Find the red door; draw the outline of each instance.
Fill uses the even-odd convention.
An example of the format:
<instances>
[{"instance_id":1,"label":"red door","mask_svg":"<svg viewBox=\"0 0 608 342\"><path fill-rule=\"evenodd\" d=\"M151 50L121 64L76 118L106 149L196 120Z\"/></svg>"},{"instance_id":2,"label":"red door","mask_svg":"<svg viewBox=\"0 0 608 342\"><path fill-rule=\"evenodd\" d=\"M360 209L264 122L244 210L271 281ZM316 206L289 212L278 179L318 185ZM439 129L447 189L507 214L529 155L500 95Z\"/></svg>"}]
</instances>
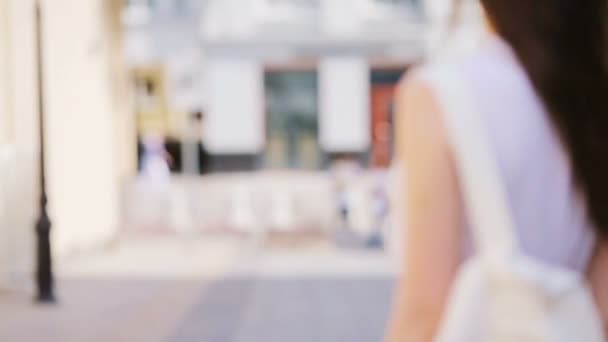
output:
<instances>
[{"instance_id":1,"label":"red door","mask_svg":"<svg viewBox=\"0 0 608 342\"><path fill-rule=\"evenodd\" d=\"M393 131L391 115L394 97L395 85L385 84L372 84L371 108L372 118L372 139L371 166L383 168L388 167L390 163L392 155Z\"/></svg>"},{"instance_id":2,"label":"red door","mask_svg":"<svg viewBox=\"0 0 608 342\"><path fill-rule=\"evenodd\" d=\"M371 78L371 139L372 143L370 163L370 167L381 168L385 168L390 165L393 154L394 134L393 121L393 112L396 86L406 69L379 69L372 71Z\"/></svg>"}]
</instances>

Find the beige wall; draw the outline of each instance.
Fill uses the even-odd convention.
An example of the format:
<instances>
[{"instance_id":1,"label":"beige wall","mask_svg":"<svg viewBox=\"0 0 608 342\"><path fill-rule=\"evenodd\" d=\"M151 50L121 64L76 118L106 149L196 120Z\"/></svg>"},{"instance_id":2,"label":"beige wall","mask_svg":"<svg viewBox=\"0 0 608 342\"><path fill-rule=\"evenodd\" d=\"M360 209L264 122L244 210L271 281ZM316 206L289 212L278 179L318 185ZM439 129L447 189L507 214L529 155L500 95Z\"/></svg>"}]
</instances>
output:
<instances>
[{"instance_id":1,"label":"beige wall","mask_svg":"<svg viewBox=\"0 0 608 342\"><path fill-rule=\"evenodd\" d=\"M12 124L9 122L7 98L7 79L9 70L7 65L8 53L7 46L9 41L6 38L4 33L0 38L0 145L5 145L9 143L9 137L11 133ZM0 32L8 32L8 18L7 7L4 0L0 1Z\"/></svg>"},{"instance_id":2,"label":"beige wall","mask_svg":"<svg viewBox=\"0 0 608 342\"><path fill-rule=\"evenodd\" d=\"M133 144L124 144L117 128L121 127L117 116L122 113L119 104L120 100L113 88L116 78L112 67L115 62L110 52L113 45L109 32L105 0L45 0L45 28L44 37L46 58L45 62L48 120L48 166L50 210L55 226L53 240L57 253L67 253L96 246L111 240L117 234L120 217L120 186L123 157L119 151L130 148L134 150Z\"/></svg>"},{"instance_id":3,"label":"beige wall","mask_svg":"<svg viewBox=\"0 0 608 342\"><path fill-rule=\"evenodd\" d=\"M118 0L42 0L44 17L46 116L47 174L51 216L53 221L52 241L55 255L61 257L73 252L105 244L117 235L120 218L120 186L123 180L132 176L135 169L135 132L120 47L121 33L119 27ZM38 120L34 12L34 0L0 0L0 288L15 285L15 279L21 279L21 284L31 284L33 261L34 223L38 213Z\"/></svg>"},{"instance_id":4,"label":"beige wall","mask_svg":"<svg viewBox=\"0 0 608 342\"><path fill-rule=\"evenodd\" d=\"M29 284L33 267L33 225L35 214L37 179L36 174L37 134L35 78L34 55L33 0L0 0L0 155L0 206L0 245L3 257L0 261L0 287L20 287L25 284Z\"/></svg>"},{"instance_id":5,"label":"beige wall","mask_svg":"<svg viewBox=\"0 0 608 342\"><path fill-rule=\"evenodd\" d=\"M129 70L125 58L125 47L121 12L124 4L124 0L107 0L103 2L102 15L104 16L108 46L106 52L109 56L109 63L112 88L112 99L114 107L114 124L115 130L114 134L115 138L119 143L117 145L117 153L119 173L121 180L130 179L135 175L137 167L137 156L135 147L136 139L136 122L134 112L134 107Z\"/></svg>"}]
</instances>

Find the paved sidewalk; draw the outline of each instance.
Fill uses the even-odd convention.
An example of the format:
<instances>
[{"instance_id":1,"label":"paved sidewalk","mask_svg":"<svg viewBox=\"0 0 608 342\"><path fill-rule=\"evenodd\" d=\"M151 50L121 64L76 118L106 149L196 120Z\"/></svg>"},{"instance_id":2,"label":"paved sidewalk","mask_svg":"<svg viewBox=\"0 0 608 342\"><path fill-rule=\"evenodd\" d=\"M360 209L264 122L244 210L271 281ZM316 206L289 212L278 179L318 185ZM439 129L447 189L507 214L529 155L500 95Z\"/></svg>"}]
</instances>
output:
<instances>
[{"instance_id":1,"label":"paved sidewalk","mask_svg":"<svg viewBox=\"0 0 608 342\"><path fill-rule=\"evenodd\" d=\"M134 238L126 238L113 248L73 258L56 265L58 304L53 306L39 306L34 304L29 293L0 293L0 341L31 342L144 341L166 341L181 318L201 294L209 282L223 278L246 249L246 241L227 237L138 236Z\"/></svg>"},{"instance_id":2,"label":"paved sidewalk","mask_svg":"<svg viewBox=\"0 0 608 342\"><path fill-rule=\"evenodd\" d=\"M35 306L30 296L23 293L8 295L0 295L0 341L25 342L36 342L139 341L165 341L199 294L204 286L204 281L184 281L149 279L69 279L60 281L58 295L60 302L54 306Z\"/></svg>"},{"instance_id":3,"label":"paved sidewalk","mask_svg":"<svg viewBox=\"0 0 608 342\"><path fill-rule=\"evenodd\" d=\"M335 250L323 245L304 248L272 248L254 251L246 241L220 238L206 239L178 239L167 237L125 241L112 250L78 258L59 267L58 296L60 300L57 306L36 306L25 293L0 294L0 341L31 342L146 341L272 342L276 341L365 342L380 341L388 312L394 273L385 256L376 252Z\"/></svg>"},{"instance_id":4,"label":"paved sidewalk","mask_svg":"<svg viewBox=\"0 0 608 342\"><path fill-rule=\"evenodd\" d=\"M176 328L169 341L174 342L204 341L213 342L310 342L381 342L390 307L393 278L385 277L367 277L271 278L262 278L235 278L218 281L209 286Z\"/></svg>"},{"instance_id":5,"label":"paved sidewalk","mask_svg":"<svg viewBox=\"0 0 608 342\"><path fill-rule=\"evenodd\" d=\"M323 248L299 250L280 248L262 251L254 258L238 268L229 277L211 283L195 303L176 329L169 341L174 342L202 341L217 342L301 342L315 341L320 342L381 342L390 309L392 290L396 273L386 256L379 252L353 250L349 251Z\"/></svg>"}]
</instances>

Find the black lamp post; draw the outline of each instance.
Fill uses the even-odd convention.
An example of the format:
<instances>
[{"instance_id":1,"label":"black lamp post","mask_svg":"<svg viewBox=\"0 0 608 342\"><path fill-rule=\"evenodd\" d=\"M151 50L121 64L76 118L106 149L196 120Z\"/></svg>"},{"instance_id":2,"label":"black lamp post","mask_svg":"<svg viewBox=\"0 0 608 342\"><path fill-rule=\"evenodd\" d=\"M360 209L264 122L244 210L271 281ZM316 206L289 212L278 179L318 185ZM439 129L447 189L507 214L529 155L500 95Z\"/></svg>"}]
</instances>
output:
<instances>
[{"instance_id":1,"label":"black lamp post","mask_svg":"<svg viewBox=\"0 0 608 342\"><path fill-rule=\"evenodd\" d=\"M36 277L38 293L36 299L40 303L51 303L55 302L55 298L53 290L53 280L50 238L51 222L47 210L47 199L45 169L45 117L44 94L44 82L42 32L41 8L40 1L36 0L35 7L36 43L37 73L38 101L39 127L40 162L40 210L39 217L36 224L37 248L37 264Z\"/></svg>"}]
</instances>

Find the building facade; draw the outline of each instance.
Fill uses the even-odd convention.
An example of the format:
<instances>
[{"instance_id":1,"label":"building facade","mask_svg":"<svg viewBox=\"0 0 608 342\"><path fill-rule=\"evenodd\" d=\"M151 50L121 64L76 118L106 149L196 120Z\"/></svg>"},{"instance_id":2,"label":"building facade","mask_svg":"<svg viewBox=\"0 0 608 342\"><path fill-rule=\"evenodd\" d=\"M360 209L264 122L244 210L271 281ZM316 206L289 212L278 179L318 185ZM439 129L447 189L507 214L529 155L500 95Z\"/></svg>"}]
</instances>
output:
<instances>
[{"instance_id":1,"label":"building facade","mask_svg":"<svg viewBox=\"0 0 608 342\"><path fill-rule=\"evenodd\" d=\"M149 118L139 131L154 130L151 126L165 122L165 135L178 136L184 121L174 111L188 112L188 108L197 108L204 112L204 144L210 156L211 169L215 171L248 170L260 168L289 168L320 169L335 156L347 154L358 156L373 165L386 166L390 157L390 135L390 117L392 89L401 74L411 65L424 58L427 27L422 3L414 0L330 0L326 1L310 0L273 1L263 0L205 1L204 6L196 7L180 1L181 8L188 8L199 16L181 14L174 1L161 2L135 1L126 9L131 25L127 32L134 69L147 66L149 74L160 72L164 90L157 100L156 116L144 113L139 116ZM180 75L192 75L184 88L179 88ZM178 36L183 37L179 47L168 44ZM195 35L191 31L192 23L196 23ZM182 64L181 71L171 65Z\"/></svg>"},{"instance_id":2,"label":"building facade","mask_svg":"<svg viewBox=\"0 0 608 342\"><path fill-rule=\"evenodd\" d=\"M353 155L387 166L387 162L375 156L382 151L376 147L373 129L380 125L374 119L390 124L387 114L372 116L372 94L378 94L372 83L372 76L378 71L401 73L411 64L421 60L425 53L425 23L421 5L410 1L335 1L250 1L248 10L234 11L237 5L219 1L212 7L203 23L203 37L206 56L207 81L211 90L207 97L207 121L206 143L219 169L230 168L230 158L250 158L250 167L297 167L302 165L312 168L326 165L333 157L346 154ZM268 80L282 76L296 78L298 73L313 79L308 104L308 130L286 123L284 127L275 128L274 122L283 117L301 117L302 110L276 106L268 89ZM250 101L232 101L228 91ZM233 134L236 122L248 122L238 128L238 134ZM264 156L274 157L275 161L269 164ZM392 106L388 103L384 106L387 111Z\"/></svg>"}]
</instances>

